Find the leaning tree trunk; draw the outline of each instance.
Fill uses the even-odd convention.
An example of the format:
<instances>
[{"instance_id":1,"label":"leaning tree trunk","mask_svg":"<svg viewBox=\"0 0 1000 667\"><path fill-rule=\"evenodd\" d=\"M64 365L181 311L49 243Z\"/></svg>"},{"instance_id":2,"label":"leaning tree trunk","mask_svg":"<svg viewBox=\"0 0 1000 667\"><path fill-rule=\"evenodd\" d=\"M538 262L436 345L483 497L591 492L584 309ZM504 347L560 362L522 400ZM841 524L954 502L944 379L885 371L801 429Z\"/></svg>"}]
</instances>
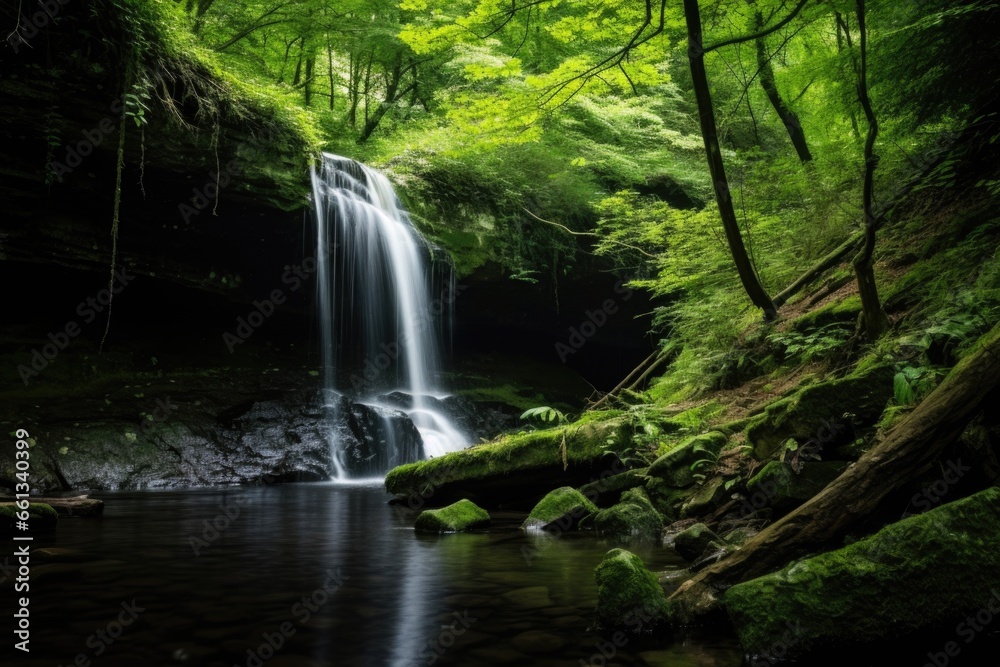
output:
<instances>
[{"instance_id":1,"label":"leaning tree trunk","mask_svg":"<svg viewBox=\"0 0 1000 667\"><path fill-rule=\"evenodd\" d=\"M999 324L953 369L946 379L878 444L822 491L797 509L761 532L726 559L705 569L678 589L670 599L678 603L678 621L687 623L716 609L719 594L733 585L776 571L794 559L830 546L843 537L852 526L877 510L888 496L931 469L944 449L958 437L980 408L983 397L1000 384L1000 328Z\"/></svg>"},{"instance_id":2,"label":"leaning tree trunk","mask_svg":"<svg viewBox=\"0 0 1000 667\"><path fill-rule=\"evenodd\" d=\"M865 0L855 0L860 37L860 64L858 72L858 97L868 122L868 130L864 153L865 165L863 192L863 211L865 223L865 244L862 250L854 260L854 264L862 307L864 334L869 340L876 340L889 328L889 322L881 303L873 270L873 256L876 240L877 220L873 210L874 171L877 167L879 158L874 152L875 143L878 136L879 126L868 94L867 77L867 34L865 18L866 11Z\"/></svg>"},{"instance_id":3,"label":"leaning tree trunk","mask_svg":"<svg viewBox=\"0 0 1000 667\"><path fill-rule=\"evenodd\" d=\"M716 199L729 247L743 286L753 304L763 310L766 319L773 319L776 314L775 306L762 285L745 247L733 205L720 147L712 100L705 67L700 10L698 0L684 0L684 5L689 43L689 58L700 123Z\"/></svg>"},{"instance_id":4,"label":"leaning tree trunk","mask_svg":"<svg viewBox=\"0 0 1000 667\"><path fill-rule=\"evenodd\" d=\"M768 55L765 38L757 38L756 43L757 59L760 83L767 97L783 124L801 162L805 164L813 159L807 143L804 131L797 115L788 107L777 88L771 57ZM763 14L757 9L756 14L756 30L761 30L765 24Z\"/></svg>"}]
</instances>

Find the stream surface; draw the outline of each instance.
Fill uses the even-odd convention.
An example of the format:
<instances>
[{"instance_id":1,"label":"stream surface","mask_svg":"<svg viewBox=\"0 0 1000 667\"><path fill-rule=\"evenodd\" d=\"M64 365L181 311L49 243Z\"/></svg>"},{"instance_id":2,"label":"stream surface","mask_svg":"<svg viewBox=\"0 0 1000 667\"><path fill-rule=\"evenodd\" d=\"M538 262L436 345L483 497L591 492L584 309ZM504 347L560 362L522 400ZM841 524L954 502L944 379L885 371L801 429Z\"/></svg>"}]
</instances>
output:
<instances>
[{"instance_id":1,"label":"stream surface","mask_svg":"<svg viewBox=\"0 0 1000 667\"><path fill-rule=\"evenodd\" d=\"M619 648L589 628L597 596L593 570L611 546L586 533L567 533L557 538L523 533L517 527L523 516L499 514L490 532L429 537L412 531L413 515L391 505L379 482L366 485L304 484L229 490L100 494L107 501L104 519L61 519L55 536L37 537L33 547L70 550L54 560L32 559L30 656L11 649L12 641L3 641L1 664L97 667L180 665L267 667L353 666L384 667L511 665L515 666L640 665L680 667L738 667L742 655L734 638L690 635L665 647L633 640ZM654 572L679 571L684 565L671 550L651 546L633 548ZM13 607L10 582L3 583L5 627L9 627Z\"/></svg>"}]
</instances>

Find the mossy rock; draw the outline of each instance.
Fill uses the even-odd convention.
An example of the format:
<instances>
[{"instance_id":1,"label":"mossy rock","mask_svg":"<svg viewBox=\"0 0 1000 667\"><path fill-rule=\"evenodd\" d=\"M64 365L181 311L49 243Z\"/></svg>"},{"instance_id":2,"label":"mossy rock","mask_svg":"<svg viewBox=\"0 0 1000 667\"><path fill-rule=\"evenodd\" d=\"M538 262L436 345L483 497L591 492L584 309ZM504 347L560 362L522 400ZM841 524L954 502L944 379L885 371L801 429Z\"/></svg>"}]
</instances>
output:
<instances>
[{"instance_id":1,"label":"mossy rock","mask_svg":"<svg viewBox=\"0 0 1000 667\"><path fill-rule=\"evenodd\" d=\"M461 500L451 505L435 510L425 510L417 517L414 527L418 532L443 533L465 532L478 528L488 527L491 522L489 513L469 500Z\"/></svg>"},{"instance_id":2,"label":"mossy rock","mask_svg":"<svg viewBox=\"0 0 1000 667\"><path fill-rule=\"evenodd\" d=\"M826 461L804 462L799 473L795 473L789 464L778 461L771 461L761 471L747 482L748 502L753 509L770 507L779 512L786 512L797 507L817 494L840 475L850 463L841 461Z\"/></svg>"},{"instance_id":3,"label":"mossy rock","mask_svg":"<svg viewBox=\"0 0 1000 667\"><path fill-rule=\"evenodd\" d=\"M724 478L720 476L709 479L701 486L695 492L681 507L681 518L695 517L704 515L718 508L727 495Z\"/></svg>"},{"instance_id":4,"label":"mossy rock","mask_svg":"<svg viewBox=\"0 0 1000 667\"><path fill-rule=\"evenodd\" d=\"M697 523L676 535L674 539L674 548L680 556L689 562L697 560L710 546L714 542L722 546L726 542L716 534L703 523Z\"/></svg>"},{"instance_id":5,"label":"mossy rock","mask_svg":"<svg viewBox=\"0 0 1000 667\"><path fill-rule=\"evenodd\" d=\"M645 488L649 497L656 508L666 519L675 520L679 518L681 507L694 493L697 489L673 487L662 480L650 477L645 484Z\"/></svg>"},{"instance_id":6,"label":"mossy rock","mask_svg":"<svg viewBox=\"0 0 1000 667\"><path fill-rule=\"evenodd\" d=\"M854 427L867 427L876 423L893 395L894 369L890 366L879 366L867 370L862 374L810 385L785 398L780 399L768 405L763 413L752 420L746 430L747 441L754 447L754 454L761 460L768 458L790 437L802 444L811 441L833 448L853 440Z\"/></svg>"},{"instance_id":7,"label":"mossy rock","mask_svg":"<svg viewBox=\"0 0 1000 667\"><path fill-rule=\"evenodd\" d=\"M661 539L664 520L642 488L635 488L623 493L621 502L608 509L601 510L594 515L593 522L594 529L600 534L615 539L633 539L656 540Z\"/></svg>"},{"instance_id":8,"label":"mossy rock","mask_svg":"<svg viewBox=\"0 0 1000 667\"><path fill-rule=\"evenodd\" d=\"M648 472L648 468L641 468L607 476L579 487L579 491L599 507L610 507L619 502L623 493L630 489L643 486L646 482L645 476Z\"/></svg>"},{"instance_id":9,"label":"mossy rock","mask_svg":"<svg viewBox=\"0 0 1000 667\"><path fill-rule=\"evenodd\" d=\"M386 489L394 495L453 500L459 498L473 497L482 504L495 505L529 501L562 486L578 486L594 479L618 463L617 457L607 451L607 438L619 436L621 418L603 420L502 437L496 442L397 467L388 473L385 480ZM564 465L563 442L566 452Z\"/></svg>"},{"instance_id":10,"label":"mossy rock","mask_svg":"<svg viewBox=\"0 0 1000 667\"><path fill-rule=\"evenodd\" d=\"M821 652L827 656L843 654L843 664L849 664L857 655L849 651L884 640L937 629L953 629L956 622L985 608L991 599L995 609L1000 602L995 591L1000 591L1000 489L994 488L889 525L876 534L841 549L790 564L780 571L728 588L722 599L745 651L752 656L766 655L777 641L795 627L795 636L786 643L785 660Z\"/></svg>"},{"instance_id":11,"label":"mossy rock","mask_svg":"<svg viewBox=\"0 0 1000 667\"><path fill-rule=\"evenodd\" d=\"M21 531L16 528L18 509L13 503L0 505L0 534L11 535L50 531L56 528L58 520L58 513L49 505L41 503L28 503L28 519L29 531Z\"/></svg>"},{"instance_id":12,"label":"mossy rock","mask_svg":"<svg viewBox=\"0 0 1000 667\"><path fill-rule=\"evenodd\" d=\"M599 627L606 630L622 630L635 634L649 633L665 625L668 615L668 604L663 591L654 574L648 570L640 557L624 549L617 548L609 551L595 571L595 577L598 587L598 598L596 614Z\"/></svg>"},{"instance_id":13,"label":"mossy rock","mask_svg":"<svg viewBox=\"0 0 1000 667\"><path fill-rule=\"evenodd\" d=\"M579 491L570 487L562 487L549 493L536 505L522 525L522 529L531 530L565 531L575 529L582 519L598 511L598 507Z\"/></svg>"},{"instance_id":14,"label":"mossy rock","mask_svg":"<svg viewBox=\"0 0 1000 667\"><path fill-rule=\"evenodd\" d=\"M649 467L648 476L663 480L670 486L683 488L693 485L696 479L691 468L692 464L699 460L718 456L728 441L728 436L718 430L691 437L684 441L674 449L660 457Z\"/></svg>"},{"instance_id":15,"label":"mossy rock","mask_svg":"<svg viewBox=\"0 0 1000 667\"><path fill-rule=\"evenodd\" d=\"M820 308L811 311L794 320L791 324L791 328L800 332L815 330L831 324L838 323L846 324L856 322L862 310L860 298L856 295L852 295L842 300L832 302Z\"/></svg>"}]
</instances>

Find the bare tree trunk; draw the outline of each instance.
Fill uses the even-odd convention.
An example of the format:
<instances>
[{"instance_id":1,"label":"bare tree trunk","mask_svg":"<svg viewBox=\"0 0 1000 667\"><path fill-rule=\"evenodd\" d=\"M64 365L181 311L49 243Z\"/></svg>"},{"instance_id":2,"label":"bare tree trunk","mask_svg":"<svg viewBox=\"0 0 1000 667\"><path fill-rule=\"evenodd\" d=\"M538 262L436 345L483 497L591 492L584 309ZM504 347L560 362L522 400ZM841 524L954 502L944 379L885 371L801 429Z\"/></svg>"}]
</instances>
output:
<instances>
[{"instance_id":1,"label":"bare tree trunk","mask_svg":"<svg viewBox=\"0 0 1000 667\"><path fill-rule=\"evenodd\" d=\"M367 127L370 121L370 106L371 76L374 57L374 50L369 55L364 77L364 86L363 93L365 126Z\"/></svg>"},{"instance_id":2,"label":"bare tree trunk","mask_svg":"<svg viewBox=\"0 0 1000 667\"><path fill-rule=\"evenodd\" d=\"M286 47L282 64L277 82L279 84L284 82L285 73L290 56L291 49L299 39L299 37L295 37L290 41L286 42Z\"/></svg>"},{"instance_id":3,"label":"bare tree trunk","mask_svg":"<svg viewBox=\"0 0 1000 667\"><path fill-rule=\"evenodd\" d=\"M329 92L329 110L333 111L335 107L335 76L333 62L333 52L330 40L329 33L327 33L327 44L328 66Z\"/></svg>"},{"instance_id":4,"label":"bare tree trunk","mask_svg":"<svg viewBox=\"0 0 1000 667\"><path fill-rule=\"evenodd\" d=\"M768 99L784 125L791 141L801 162L805 164L813 159L806 140L804 132L798 117L787 105L778 91L771 59L768 53L765 38L759 38L755 41L760 83ZM765 23L762 13L757 9L755 14L757 31L761 30Z\"/></svg>"},{"instance_id":5,"label":"bare tree trunk","mask_svg":"<svg viewBox=\"0 0 1000 667\"><path fill-rule=\"evenodd\" d=\"M837 27L837 35L838 53L842 51L845 42L848 49L853 51L853 42L848 21L840 12L835 12L835 20ZM853 108L848 112L855 137L859 139L861 135L857 118Z\"/></svg>"},{"instance_id":6,"label":"bare tree trunk","mask_svg":"<svg viewBox=\"0 0 1000 667\"><path fill-rule=\"evenodd\" d=\"M311 103L312 93L312 86L314 75L316 57L314 53L307 56L305 60L304 98L304 103L306 107L309 107Z\"/></svg>"},{"instance_id":7,"label":"bare tree trunk","mask_svg":"<svg viewBox=\"0 0 1000 667\"><path fill-rule=\"evenodd\" d=\"M348 116L348 121L352 128L357 126L357 112L359 101L359 75L360 67L359 58L352 52L349 57L349 70L348 93L350 101Z\"/></svg>"},{"instance_id":8,"label":"bare tree trunk","mask_svg":"<svg viewBox=\"0 0 1000 667\"><path fill-rule=\"evenodd\" d=\"M854 259L854 264L862 306L865 336L870 340L877 340L889 327L888 318L881 304L873 269L873 256L876 240L877 223L873 208L874 173L878 165L879 158L873 151L878 136L879 126L868 94L867 77L867 34L865 18L866 10L866 0L856 0L856 7L860 37L860 63L858 73L858 97L868 122L868 130L864 153L865 169L863 192L863 212L865 224L865 244L862 250Z\"/></svg>"},{"instance_id":9,"label":"bare tree trunk","mask_svg":"<svg viewBox=\"0 0 1000 667\"><path fill-rule=\"evenodd\" d=\"M700 123L717 203L730 250L743 286L753 304L762 309L765 319L773 319L776 315L776 308L761 283L744 244L735 212L720 147L713 105L704 62L704 48L699 4L697 0L683 0L689 40L689 58Z\"/></svg>"},{"instance_id":10,"label":"bare tree trunk","mask_svg":"<svg viewBox=\"0 0 1000 667\"><path fill-rule=\"evenodd\" d=\"M302 72L304 55L305 45L305 38L302 37L297 62L293 79L293 86L298 86L302 80Z\"/></svg>"}]
</instances>

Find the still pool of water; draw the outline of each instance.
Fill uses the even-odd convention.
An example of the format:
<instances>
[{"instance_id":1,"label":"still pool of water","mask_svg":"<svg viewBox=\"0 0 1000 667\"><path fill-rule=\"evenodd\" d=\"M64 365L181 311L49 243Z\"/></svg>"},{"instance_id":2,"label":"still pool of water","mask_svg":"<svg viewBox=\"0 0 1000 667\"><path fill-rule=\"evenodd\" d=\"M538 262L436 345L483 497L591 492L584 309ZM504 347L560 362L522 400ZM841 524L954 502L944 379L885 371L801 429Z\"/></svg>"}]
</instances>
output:
<instances>
[{"instance_id":1,"label":"still pool of water","mask_svg":"<svg viewBox=\"0 0 1000 667\"><path fill-rule=\"evenodd\" d=\"M519 516L499 514L490 532L429 537L413 532L412 515L390 505L381 485L315 484L228 490L107 494L104 519L63 519L55 535L36 538L34 549L67 549L52 559L32 558L30 656L13 650L8 640L0 650L2 665L128 667L171 665L302 667L320 666L411 667L422 665L551 667L584 665L738 667L742 655L733 638L690 635L669 644L644 645L636 639L619 648L589 628L596 597L593 571L610 546L585 533L568 533L557 538L520 532ZM651 546L633 548L656 573L678 572L684 567L671 550ZM9 580L3 583L5 626L10 626L14 595Z\"/></svg>"}]
</instances>

